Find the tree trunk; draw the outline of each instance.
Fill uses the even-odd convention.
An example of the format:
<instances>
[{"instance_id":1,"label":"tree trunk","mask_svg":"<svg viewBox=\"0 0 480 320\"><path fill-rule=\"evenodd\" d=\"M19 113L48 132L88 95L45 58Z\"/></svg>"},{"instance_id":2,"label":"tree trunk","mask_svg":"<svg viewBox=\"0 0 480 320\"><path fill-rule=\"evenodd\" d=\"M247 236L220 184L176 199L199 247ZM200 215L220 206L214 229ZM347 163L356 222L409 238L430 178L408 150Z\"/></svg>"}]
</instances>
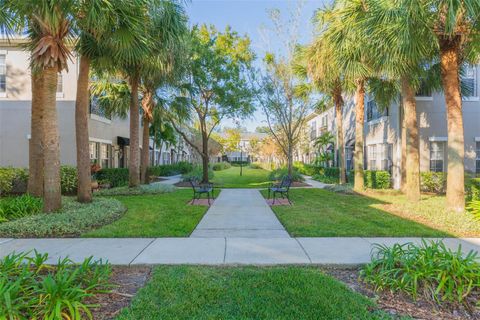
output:
<instances>
[{"instance_id":1,"label":"tree trunk","mask_svg":"<svg viewBox=\"0 0 480 320\"><path fill-rule=\"evenodd\" d=\"M89 114L89 81L90 59L83 55L80 58L79 74L77 81L77 87L75 111L76 152L77 154L77 173L78 177L77 200L82 203L87 203L92 201L91 170L90 164L89 147L88 112Z\"/></svg>"},{"instance_id":2,"label":"tree trunk","mask_svg":"<svg viewBox=\"0 0 480 320\"><path fill-rule=\"evenodd\" d=\"M403 193L406 194L406 165L407 143L406 130L405 107L403 103L403 102L402 102L400 110L401 114L401 155L400 178L400 188Z\"/></svg>"},{"instance_id":3,"label":"tree trunk","mask_svg":"<svg viewBox=\"0 0 480 320\"><path fill-rule=\"evenodd\" d=\"M44 106L44 123L49 125L44 126L44 176L44 212L52 212L61 208L61 195L60 172L60 161L59 134L57 121L56 100L56 93L58 74L57 66L44 69L44 91L45 95Z\"/></svg>"},{"instance_id":4,"label":"tree trunk","mask_svg":"<svg viewBox=\"0 0 480 320\"><path fill-rule=\"evenodd\" d=\"M289 141L288 143L287 158L287 168L288 176L291 178L293 175L293 154L292 145L292 141Z\"/></svg>"},{"instance_id":5,"label":"tree trunk","mask_svg":"<svg viewBox=\"0 0 480 320\"><path fill-rule=\"evenodd\" d=\"M343 126L343 99L341 95L341 90L336 90L334 94L335 109L336 113L337 135L337 147L338 161L338 165L340 169L340 175L339 179L341 185L346 183L345 153L344 139Z\"/></svg>"},{"instance_id":6,"label":"tree trunk","mask_svg":"<svg viewBox=\"0 0 480 320\"><path fill-rule=\"evenodd\" d=\"M465 208L464 171L464 133L462 109L462 104L460 92L459 71L459 57L460 39L459 37L452 39L440 39L440 46L441 72L442 83L446 101L448 134L447 161L448 165L447 174L447 207L458 212L463 212Z\"/></svg>"},{"instance_id":7,"label":"tree trunk","mask_svg":"<svg viewBox=\"0 0 480 320\"><path fill-rule=\"evenodd\" d=\"M142 118L143 124L142 148L141 159L141 183L144 184L148 184L149 182L148 170L149 162L149 125L150 123L148 117L145 116Z\"/></svg>"},{"instance_id":8,"label":"tree trunk","mask_svg":"<svg viewBox=\"0 0 480 320\"><path fill-rule=\"evenodd\" d=\"M364 80L359 80L356 84L355 100L356 102L355 111L356 115L355 130L355 140L354 163L354 171L355 175L354 188L355 191L364 191L364 101L365 95Z\"/></svg>"},{"instance_id":9,"label":"tree trunk","mask_svg":"<svg viewBox=\"0 0 480 320\"><path fill-rule=\"evenodd\" d=\"M203 129L202 131L202 170L203 168L202 181L204 183L208 183L209 181L208 168L209 170L209 164L208 143L208 138L207 134Z\"/></svg>"},{"instance_id":10,"label":"tree trunk","mask_svg":"<svg viewBox=\"0 0 480 320\"><path fill-rule=\"evenodd\" d=\"M138 74L134 74L130 79L131 98L130 105L130 136L129 175L129 187L137 187L140 183L139 151L139 114L138 95L138 91L139 79Z\"/></svg>"},{"instance_id":11,"label":"tree trunk","mask_svg":"<svg viewBox=\"0 0 480 320\"><path fill-rule=\"evenodd\" d=\"M43 121L44 95L44 81L42 72L39 72L32 70L31 78L32 92L31 117L31 134L29 144L29 168L28 193L37 197L43 197L43 162L44 164L43 155L43 144L42 140L43 136L43 129L44 125Z\"/></svg>"},{"instance_id":12,"label":"tree trunk","mask_svg":"<svg viewBox=\"0 0 480 320\"><path fill-rule=\"evenodd\" d=\"M419 133L416 108L415 92L412 87L408 78L404 77L402 80L402 92L403 104L405 112L406 140L406 192L408 200L414 202L418 202L420 199L420 180L419 145Z\"/></svg>"}]
</instances>

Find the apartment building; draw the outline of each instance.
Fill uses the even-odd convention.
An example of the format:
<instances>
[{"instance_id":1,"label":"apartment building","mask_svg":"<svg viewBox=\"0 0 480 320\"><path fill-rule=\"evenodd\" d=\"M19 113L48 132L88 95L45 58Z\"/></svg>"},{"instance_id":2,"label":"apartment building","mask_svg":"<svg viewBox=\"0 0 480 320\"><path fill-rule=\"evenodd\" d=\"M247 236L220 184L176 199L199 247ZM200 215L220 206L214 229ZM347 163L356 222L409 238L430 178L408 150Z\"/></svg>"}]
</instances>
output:
<instances>
[{"instance_id":1,"label":"apartment building","mask_svg":"<svg viewBox=\"0 0 480 320\"><path fill-rule=\"evenodd\" d=\"M269 135L265 133L251 132L240 132L240 140L238 146L238 150L226 152L226 156L228 161L238 162L239 161L245 162L249 161L253 162L257 160L252 149L254 143L258 143Z\"/></svg>"},{"instance_id":2,"label":"apartment building","mask_svg":"<svg viewBox=\"0 0 480 320\"><path fill-rule=\"evenodd\" d=\"M28 155L30 132L31 106L31 81L29 65L29 53L21 49L22 39L15 39L8 41L0 39L0 166L28 167ZM95 100L91 98L89 120L90 158L104 168L115 167L127 167L129 160L129 119L113 118L106 116L98 106ZM60 141L60 157L62 165L76 165L75 118L74 120L75 109L76 89L78 73L78 59L75 58L68 62L68 71L64 70L58 77L57 92L57 112ZM152 163L159 164L164 164L190 160L191 151L182 141L176 145L163 145L161 150L151 142L150 150ZM140 130L140 143L142 139L142 130Z\"/></svg>"},{"instance_id":3,"label":"apartment building","mask_svg":"<svg viewBox=\"0 0 480 320\"><path fill-rule=\"evenodd\" d=\"M402 135L402 120L403 116L399 101L392 103L386 110L380 110L372 97L367 95L365 99L364 145L365 169L374 170L386 170L391 173L393 186L399 188L400 184L402 161L401 157ZM442 92L428 92L421 89L416 98L417 106L417 118L419 126L420 142L420 171L447 172L447 140L448 134L447 127L445 98ZM480 173L480 125L479 66L470 66L462 77L463 86L469 87L469 94L463 97L463 112L465 147L465 170L469 173ZM351 97L346 97L343 113L344 118L346 170L353 169L353 157L355 134L355 100ZM333 108L320 114L311 114L308 120L308 127L311 133L311 142L325 130L336 132L334 112Z\"/></svg>"}]
</instances>

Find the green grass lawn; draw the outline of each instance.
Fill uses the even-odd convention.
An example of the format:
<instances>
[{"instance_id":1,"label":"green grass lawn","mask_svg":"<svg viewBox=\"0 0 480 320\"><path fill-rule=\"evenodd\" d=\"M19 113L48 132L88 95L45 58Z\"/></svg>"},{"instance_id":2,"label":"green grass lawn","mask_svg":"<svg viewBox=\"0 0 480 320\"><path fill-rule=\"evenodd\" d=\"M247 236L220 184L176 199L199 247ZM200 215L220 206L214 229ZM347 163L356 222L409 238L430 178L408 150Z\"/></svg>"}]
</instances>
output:
<instances>
[{"instance_id":1,"label":"green grass lawn","mask_svg":"<svg viewBox=\"0 0 480 320\"><path fill-rule=\"evenodd\" d=\"M221 188L263 188L269 185L270 181L269 182L268 177L269 171L262 169L252 169L248 167L243 167L243 173L240 177L240 167L231 167L231 168L224 170L214 172L214 177L212 181L215 185Z\"/></svg>"},{"instance_id":2,"label":"green grass lawn","mask_svg":"<svg viewBox=\"0 0 480 320\"><path fill-rule=\"evenodd\" d=\"M155 269L148 284L140 290L129 308L123 309L116 320L165 319L321 319L329 320L354 319L390 319L386 314L375 311L374 301L352 291L340 282L322 273L320 269L303 267L270 267L266 268L250 267L238 267L160 266Z\"/></svg>"},{"instance_id":3,"label":"green grass lawn","mask_svg":"<svg viewBox=\"0 0 480 320\"><path fill-rule=\"evenodd\" d=\"M274 206L273 209L279 219L292 236L301 237L342 237L353 236L376 237L384 236L397 237L436 237L459 236L471 237L480 235L480 223L467 213L463 214L458 214L446 211L445 206L445 197L433 196L422 196L421 202L417 204L408 202L404 195L392 191L367 193L363 195L347 195L319 189L294 189L290 191L293 206Z\"/></svg>"},{"instance_id":4,"label":"green grass lawn","mask_svg":"<svg viewBox=\"0 0 480 320\"><path fill-rule=\"evenodd\" d=\"M190 235L207 210L207 206L195 206L187 205L187 201L191 200L192 194L190 190L177 190L174 192L156 195L117 196L115 198L119 200L127 207L127 211L123 217L111 224L90 232L83 234L82 237L186 237Z\"/></svg>"}]
</instances>

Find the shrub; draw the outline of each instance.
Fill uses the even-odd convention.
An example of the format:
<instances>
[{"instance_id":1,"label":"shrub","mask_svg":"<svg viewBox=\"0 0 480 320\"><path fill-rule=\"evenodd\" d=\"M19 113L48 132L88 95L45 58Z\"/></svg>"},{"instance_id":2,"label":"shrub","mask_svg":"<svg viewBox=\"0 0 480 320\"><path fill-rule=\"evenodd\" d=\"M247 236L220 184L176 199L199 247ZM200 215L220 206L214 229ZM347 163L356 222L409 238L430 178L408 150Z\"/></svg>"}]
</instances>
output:
<instances>
[{"instance_id":1,"label":"shrub","mask_svg":"<svg viewBox=\"0 0 480 320\"><path fill-rule=\"evenodd\" d=\"M194 169L187 173L182 175L182 181L187 181L196 180L201 181L203 176L203 167L200 165L198 165L193 167L193 168ZM214 171L209 168L208 172L209 180L213 179L214 175Z\"/></svg>"},{"instance_id":2,"label":"shrub","mask_svg":"<svg viewBox=\"0 0 480 320\"><path fill-rule=\"evenodd\" d=\"M31 237L36 238L47 237L65 237L78 236L83 233L110 223L121 217L126 210L119 200L112 198L94 198L92 202L87 204L78 203L73 199L67 197L63 199L63 208L54 214L47 214L41 213L6 222L0 224L0 237L7 237L26 238Z\"/></svg>"},{"instance_id":3,"label":"shrub","mask_svg":"<svg viewBox=\"0 0 480 320\"><path fill-rule=\"evenodd\" d=\"M23 168L18 168L6 167L4 168L0 168L0 195L8 194L12 192L18 193L22 193L26 191L26 184L28 180L28 170ZM21 184L24 187L20 187Z\"/></svg>"},{"instance_id":4,"label":"shrub","mask_svg":"<svg viewBox=\"0 0 480 320\"><path fill-rule=\"evenodd\" d=\"M231 164L227 162L217 162L219 163L214 163L212 166L212 170L215 171L219 171L231 168Z\"/></svg>"},{"instance_id":5,"label":"shrub","mask_svg":"<svg viewBox=\"0 0 480 320\"><path fill-rule=\"evenodd\" d=\"M288 169L286 168L280 168L271 171L268 176L268 179L272 181L279 181L281 180L288 175ZM291 180L298 182L303 182L304 180L303 176L294 168L292 172Z\"/></svg>"},{"instance_id":6,"label":"shrub","mask_svg":"<svg viewBox=\"0 0 480 320\"><path fill-rule=\"evenodd\" d=\"M349 172L348 170L346 174L347 182L348 183L353 184L354 182L355 173L354 170L349 170Z\"/></svg>"},{"instance_id":7,"label":"shrub","mask_svg":"<svg viewBox=\"0 0 480 320\"><path fill-rule=\"evenodd\" d=\"M337 184L339 181L338 177L336 178L334 178L319 174L316 174L312 176L312 179L328 184Z\"/></svg>"},{"instance_id":8,"label":"shrub","mask_svg":"<svg viewBox=\"0 0 480 320\"><path fill-rule=\"evenodd\" d=\"M193 169L193 165L192 164L188 162L183 161L173 164L154 166L149 167L148 171L150 176L171 176L179 174L184 174L189 172Z\"/></svg>"},{"instance_id":9,"label":"shrub","mask_svg":"<svg viewBox=\"0 0 480 320\"><path fill-rule=\"evenodd\" d=\"M231 166L235 166L236 167L241 165L244 166L246 166L250 163L247 161L230 161Z\"/></svg>"},{"instance_id":10,"label":"shrub","mask_svg":"<svg viewBox=\"0 0 480 320\"><path fill-rule=\"evenodd\" d=\"M78 184L77 168L72 166L62 166L61 169L61 189L63 194L73 194L76 192Z\"/></svg>"},{"instance_id":11,"label":"shrub","mask_svg":"<svg viewBox=\"0 0 480 320\"><path fill-rule=\"evenodd\" d=\"M316 166L311 164L307 164L302 162L297 161L295 162L294 163L294 167L296 168L299 173L309 176L313 176L317 174L319 174L319 166Z\"/></svg>"},{"instance_id":12,"label":"shrub","mask_svg":"<svg viewBox=\"0 0 480 320\"><path fill-rule=\"evenodd\" d=\"M104 168L106 169L102 169L95 174L97 180L107 181L110 183L111 187L114 187L127 186L129 181L129 172L128 168Z\"/></svg>"},{"instance_id":13,"label":"shrub","mask_svg":"<svg viewBox=\"0 0 480 320\"><path fill-rule=\"evenodd\" d=\"M480 201L480 178L472 178L467 180L467 185L466 190L469 198L473 201Z\"/></svg>"},{"instance_id":14,"label":"shrub","mask_svg":"<svg viewBox=\"0 0 480 320\"><path fill-rule=\"evenodd\" d=\"M361 276L365 282L374 286L376 290L383 290L387 289L406 293L415 299L420 295L439 303L445 302L456 303L468 303L470 297L480 295L480 264L477 260L477 253L472 251L468 255L463 255L460 247L455 252L447 248L441 241L428 243L423 240L422 245L418 246L412 243L402 245L396 244L392 247L376 245L377 252L372 257L371 263L364 267L361 272Z\"/></svg>"},{"instance_id":15,"label":"shrub","mask_svg":"<svg viewBox=\"0 0 480 320\"><path fill-rule=\"evenodd\" d=\"M80 319L92 317L90 309L95 306L90 304L86 301L97 293L108 292L111 269L108 264L88 258L78 266L68 259L59 260L57 266L46 266L48 254L41 254L35 251L31 258L28 253L11 254L0 260L0 313L2 319Z\"/></svg>"},{"instance_id":16,"label":"shrub","mask_svg":"<svg viewBox=\"0 0 480 320\"><path fill-rule=\"evenodd\" d=\"M250 163L249 167L252 169L263 169L262 165L259 163Z\"/></svg>"},{"instance_id":17,"label":"shrub","mask_svg":"<svg viewBox=\"0 0 480 320\"><path fill-rule=\"evenodd\" d=\"M375 171L367 170L365 171L364 172L365 181L365 185L367 188L376 189L386 189L390 188L391 184L391 177L389 172L387 171Z\"/></svg>"},{"instance_id":18,"label":"shrub","mask_svg":"<svg viewBox=\"0 0 480 320\"><path fill-rule=\"evenodd\" d=\"M128 195L132 195L155 194L160 194L172 192L175 190L175 187L171 185L167 185L157 182L146 185L141 185L137 187L130 188L126 186L107 189L101 189L93 193L97 196L109 196Z\"/></svg>"},{"instance_id":19,"label":"shrub","mask_svg":"<svg viewBox=\"0 0 480 320\"><path fill-rule=\"evenodd\" d=\"M476 219L479 219L480 221L480 200L473 200L468 203L467 203L466 207L467 211L474 215Z\"/></svg>"},{"instance_id":20,"label":"shrub","mask_svg":"<svg viewBox=\"0 0 480 320\"><path fill-rule=\"evenodd\" d=\"M43 206L43 202L40 198L36 198L30 195L26 194L21 196L5 199L0 202L0 222L8 221L39 213L41 212Z\"/></svg>"},{"instance_id":21,"label":"shrub","mask_svg":"<svg viewBox=\"0 0 480 320\"><path fill-rule=\"evenodd\" d=\"M442 172L421 172L421 186L420 184L421 191L425 192L440 193L444 193L446 189L446 174Z\"/></svg>"}]
</instances>

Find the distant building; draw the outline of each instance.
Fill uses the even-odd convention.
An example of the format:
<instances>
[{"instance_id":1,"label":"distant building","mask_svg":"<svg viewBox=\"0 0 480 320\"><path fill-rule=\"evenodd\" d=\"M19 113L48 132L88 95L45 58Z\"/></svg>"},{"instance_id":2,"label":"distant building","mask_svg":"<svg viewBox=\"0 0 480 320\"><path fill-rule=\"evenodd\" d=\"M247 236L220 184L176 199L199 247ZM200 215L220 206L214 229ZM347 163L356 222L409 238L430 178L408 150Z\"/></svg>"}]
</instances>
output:
<instances>
[{"instance_id":1,"label":"distant building","mask_svg":"<svg viewBox=\"0 0 480 320\"><path fill-rule=\"evenodd\" d=\"M253 141L259 142L263 139L267 137L268 135L264 133L248 132L242 132L240 135L240 140L238 146L238 150L226 152L227 161L232 162L252 162L257 161L257 156L253 150Z\"/></svg>"}]
</instances>

